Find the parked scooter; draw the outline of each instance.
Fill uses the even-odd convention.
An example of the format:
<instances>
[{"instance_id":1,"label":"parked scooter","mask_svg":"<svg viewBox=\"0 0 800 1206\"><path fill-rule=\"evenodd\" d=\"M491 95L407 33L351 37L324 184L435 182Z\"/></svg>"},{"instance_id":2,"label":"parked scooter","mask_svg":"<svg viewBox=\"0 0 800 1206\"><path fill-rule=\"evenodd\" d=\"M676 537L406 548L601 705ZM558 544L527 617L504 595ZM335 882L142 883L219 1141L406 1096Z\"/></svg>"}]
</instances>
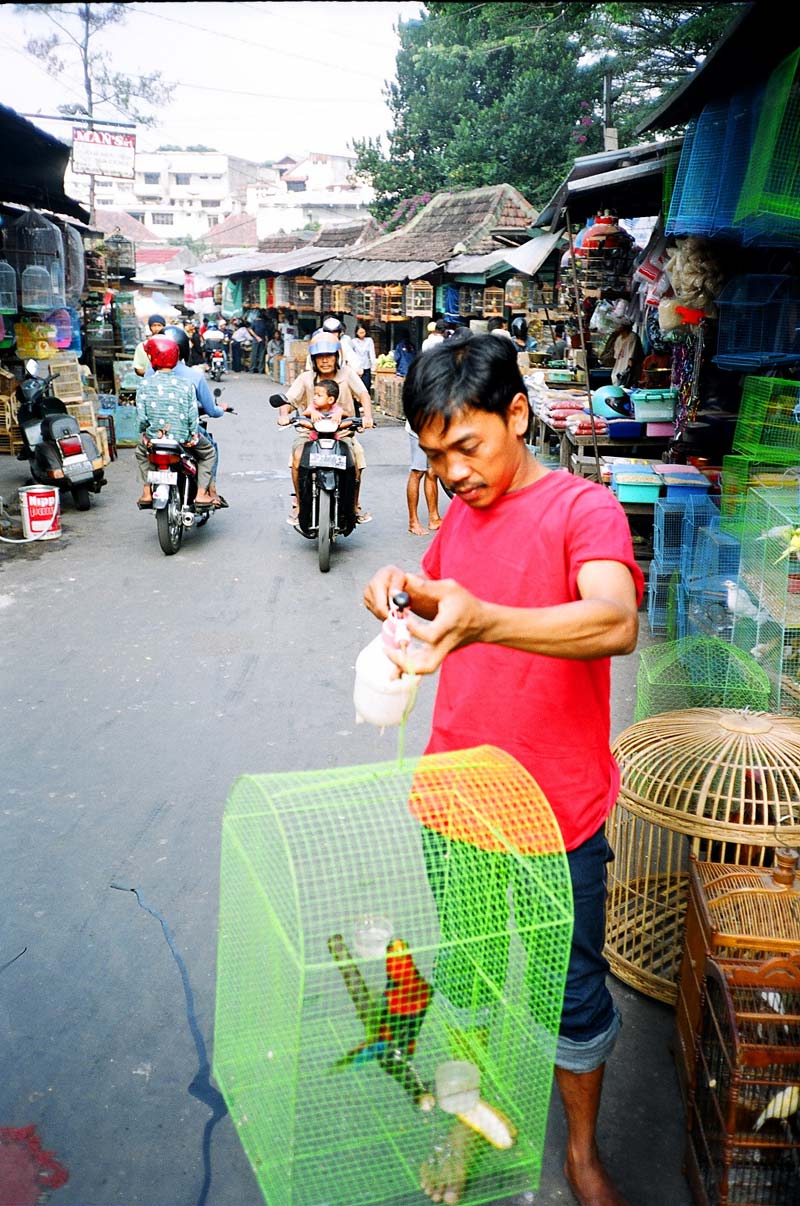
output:
<instances>
[{"instance_id":1,"label":"parked scooter","mask_svg":"<svg viewBox=\"0 0 800 1206\"><path fill-rule=\"evenodd\" d=\"M149 449L148 482L151 486L159 543L164 554L169 556L179 552L185 528L204 526L217 508L212 505L201 506L195 503L197 488L197 462L191 450L172 438L152 439ZM222 390L214 390L215 399L220 397ZM230 408L225 414L236 414Z\"/></svg>"},{"instance_id":2,"label":"parked scooter","mask_svg":"<svg viewBox=\"0 0 800 1206\"><path fill-rule=\"evenodd\" d=\"M69 414L64 403L53 394L52 385L57 378L48 368L46 377L39 377L39 364L31 358L25 365L27 376L17 389L18 419L24 445L17 459L28 459L33 482L71 492L76 508L82 511L89 510L91 493L98 493L106 482L101 455L91 434L80 429L77 420Z\"/></svg>"},{"instance_id":3,"label":"parked scooter","mask_svg":"<svg viewBox=\"0 0 800 1206\"><path fill-rule=\"evenodd\" d=\"M305 537L317 542L320 572L327 573L330 567L331 548L337 537L350 535L356 525L356 473L354 455L348 441L342 437L360 430L358 419L345 417L340 420L320 419L313 422L296 412L291 421L294 427L304 427L312 431L312 437L303 449L299 466L297 530ZM270 403L275 409L288 404L282 393L270 396Z\"/></svg>"},{"instance_id":4,"label":"parked scooter","mask_svg":"<svg viewBox=\"0 0 800 1206\"><path fill-rule=\"evenodd\" d=\"M218 382L222 379L225 366L225 355L222 348L214 348L210 353L210 363L209 376L213 381Z\"/></svg>"}]
</instances>

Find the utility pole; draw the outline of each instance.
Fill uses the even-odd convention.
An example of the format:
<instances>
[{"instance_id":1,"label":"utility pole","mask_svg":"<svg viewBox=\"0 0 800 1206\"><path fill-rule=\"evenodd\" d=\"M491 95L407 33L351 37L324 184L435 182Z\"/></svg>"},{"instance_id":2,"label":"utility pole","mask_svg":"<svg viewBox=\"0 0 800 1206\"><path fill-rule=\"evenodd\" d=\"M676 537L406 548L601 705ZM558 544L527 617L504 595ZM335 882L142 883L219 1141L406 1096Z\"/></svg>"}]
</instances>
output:
<instances>
[{"instance_id":1,"label":"utility pole","mask_svg":"<svg viewBox=\"0 0 800 1206\"><path fill-rule=\"evenodd\" d=\"M612 107L612 88L613 78L611 70L607 70L604 74L603 91L603 142L605 151L614 151L619 149L618 129L613 126Z\"/></svg>"},{"instance_id":2,"label":"utility pole","mask_svg":"<svg viewBox=\"0 0 800 1206\"><path fill-rule=\"evenodd\" d=\"M84 81L87 103L86 111L88 120L88 130L94 130L93 109L93 95L91 75L89 65L90 15L89 3L85 3L82 7L81 12L84 28L84 33L81 51L84 74ZM93 172L90 176L89 195L90 222L94 225L95 218L95 176Z\"/></svg>"}]
</instances>

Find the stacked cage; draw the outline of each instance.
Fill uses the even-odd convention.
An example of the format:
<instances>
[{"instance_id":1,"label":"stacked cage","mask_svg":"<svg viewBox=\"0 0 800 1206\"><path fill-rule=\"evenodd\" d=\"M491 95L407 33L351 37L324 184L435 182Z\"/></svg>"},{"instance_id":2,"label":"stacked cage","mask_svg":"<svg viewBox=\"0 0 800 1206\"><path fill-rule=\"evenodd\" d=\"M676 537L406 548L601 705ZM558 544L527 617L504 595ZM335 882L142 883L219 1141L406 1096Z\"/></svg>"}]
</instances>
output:
<instances>
[{"instance_id":1,"label":"stacked cage","mask_svg":"<svg viewBox=\"0 0 800 1206\"><path fill-rule=\"evenodd\" d=\"M800 51L795 49L775 70L768 81L753 145L734 216L735 229L740 230L745 243L800 246L800 189L798 185L797 166L800 148Z\"/></svg>"},{"instance_id":2,"label":"stacked cage","mask_svg":"<svg viewBox=\"0 0 800 1206\"><path fill-rule=\"evenodd\" d=\"M800 955L800 875L798 871L798 851L777 848L773 867L763 868L725 863L702 862L690 857L689 876L689 896L677 1002L674 1051L682 1095L687 1106L695 1086L697 1047L701 1029L702 1003L705 993L705 971L707 958L747 960L755 967L761 961L777 955ZM723 844L717 852L725 859L729 855Z\"/></svg>"},{"instance_id":3,"label":"stacked cage","mask_svg":"<svg viewBox=\"0 0 800 1206\"><path fill-rule=\"evenodd\" d=\"M702 526L697 529L692 562L683 581L686 604L686 629L688 634L716 637L729 642L732 636L735 595L740 559L740 542L736 538L721 531L719 514L715 514Z\"/></svg>"},{"instance_id":4,"label":"stacked cage","mask_svg":"<svg viewBox=\"0 0 800 1206\"><path fill-rule=\"evenodd\" d=\"M757 966L734 960L708 961L696 1082L687 1147L687 1173L697 1206L797 1206L800 1178L800 957L774 959Z\"/></svg>"},{"instance_id":5,"label":"stacked cage","mask_svg":"<svg viewBox=\"0 0 800 1206\"><path fill-rule=\"evenodd\" d=\"M491 1124L461 1202L488 1203L538 1185L572 925L572 900L568 867L558 826L542 794L525 770L502 751L486 747L409 762L240 778L230 793L223 826L214 1073L269 1206L373 1206L419 1193L419 1167L446 1146L456 1116L482 1107ZM453 1062L471 1064L481 1080L460 1094L478 1100L453 1102L442 1088L443 1069Z\"/></svg>"},{"instance_id":6,"label":"stacked cage","mask_svg":"<svg viewBox=\"0 0 800 1206\"><path fill-rule=\"evenodd\" d=\"M621 772L620 794L605 831L616 858L609 868L606 951L613 973L638 990L672 1005L676 1002L688 884L688 855L718 862L723 851L728 862L771 865L776 847L800 845L800 719L731 709L690 708L656 715L633 725L617 737L612 748Z\"/></svg>"},{"instance_id":7,"label":"stacked cage","mask_svg":"<svg viewBox=\"0 0 800 1206\"><path fill-rule=\"evenodd\" d=\"M800 502L797 486L791 488L749 490L741 544L741 565L734 598L733 644L751 654L763 668L770 682L770 710L800 716Z\"/></svg>"},{"instance_id":8,"label":"stacked cage","mask_svg":"<svg viewBox=\"0 0 800 1206\"><path fill-rule=\"evenodd\" d=\"M656 500L654 507L653 540L653 559L650 566L648 588L648 618L651 631L654 635L665 635L671 639L687 635L688 582L691 576L694 554L700 529L719 514L715 503L705 494L690 492L685 498Z\"/></svg>"},{"instance_id":9,"label":"stacked cage","mask_svg":"<svg viewBox=\"0 0 800 1206\"><path fill-rule=\"evenodd\" d=\"M769 682L764 671L752 657L718 638L693 636L655 645L641 652L637 677L636 722L657 714L687 707L713 707L767 709L769 697Z\"/></svg>"}]
</instances>

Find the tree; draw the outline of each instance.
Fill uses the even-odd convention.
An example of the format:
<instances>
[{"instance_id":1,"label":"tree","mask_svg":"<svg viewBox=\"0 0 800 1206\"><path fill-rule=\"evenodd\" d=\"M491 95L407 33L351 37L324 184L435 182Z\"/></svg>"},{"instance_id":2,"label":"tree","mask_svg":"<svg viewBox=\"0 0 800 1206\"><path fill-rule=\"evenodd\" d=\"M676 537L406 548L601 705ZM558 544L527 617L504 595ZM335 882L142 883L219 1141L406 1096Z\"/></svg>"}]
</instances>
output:
<instances>
[{"instance_id":1,"label":"tree","mask_svg":"<svg viewBox=\"0 0 800 1206\"><path fill-rule=\"evenodd\" d=\"M47 18L56 31L47 36L28 38L26 50L43 63L49 74L58 77L67 69L62 53L77 54L81 67L85 100L83 104L64 104L57 106L62 114L86 117L89 128L93 128L99 106L109 105L133 122L148 126L156 125L156 116L142 108L142 102L151 108L158 108L169 100L173 86L165 81L159 72L128 75L113 69L109 53L98 47L98 40L103 31L126 20L126 3L85 3L81 4L18 4L15 8L26 16L36 12ZM94 213L94 177L91 177L90 208Z\"/></svg>"},{"instance_id":2,"label":"tree","mask_svg":"<svg viewBox=\"0 0 800 1206\"><path fill-rule=\"evenodd\" d=\"M568 3L428 2L423 18L401 25L395 81L387 86L386 97L393 121L386 152L381 139L355 140L356 172L377 191L372 213L381 220L397 221L409 201L442 189L511 183L537 206L547 202L577 155L603 150L603 82L610 69L618 100L612 119L627 135L646 106L695 66L733 15L731 4L655 5Z\"/></svg>"}]
</instances>

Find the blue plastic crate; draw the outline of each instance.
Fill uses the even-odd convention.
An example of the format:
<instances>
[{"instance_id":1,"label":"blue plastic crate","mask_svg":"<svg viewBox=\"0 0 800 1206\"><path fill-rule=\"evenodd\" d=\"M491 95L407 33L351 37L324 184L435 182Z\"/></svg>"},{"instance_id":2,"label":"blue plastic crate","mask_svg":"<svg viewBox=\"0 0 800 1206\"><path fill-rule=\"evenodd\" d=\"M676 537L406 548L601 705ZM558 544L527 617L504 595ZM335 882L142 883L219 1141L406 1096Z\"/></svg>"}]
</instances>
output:
<instances>
[{"instance_id":1,"label":"blue plastic crate","mask_svg":"<svg viewBox=\"0 0 800 1206\"><path fill-rule=\"evenodd\" d=\"M696 481L685 480L671 483L668 476L664 479L667 485L666 498L670 501L685 501L689 498L708 493L711 484L708 479Z\"/></svg>"}]
</instances>

